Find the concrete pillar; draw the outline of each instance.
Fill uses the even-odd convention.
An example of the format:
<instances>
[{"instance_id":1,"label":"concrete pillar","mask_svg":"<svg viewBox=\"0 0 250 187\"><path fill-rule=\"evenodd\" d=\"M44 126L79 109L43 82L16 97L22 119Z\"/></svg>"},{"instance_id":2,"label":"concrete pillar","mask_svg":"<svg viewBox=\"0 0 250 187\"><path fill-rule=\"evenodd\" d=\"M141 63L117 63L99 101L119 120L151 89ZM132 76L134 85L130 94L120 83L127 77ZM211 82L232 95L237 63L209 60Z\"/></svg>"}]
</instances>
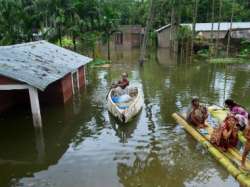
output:
<instances>
[{"instance_id":1,"label":"concrete pillar","mask_svg":"<svg viewBox=\"0 0 250 187\"><path fill-rule=\"evenodd\" d=\"M40 106L39 102L38 93L37 89L28 85L22 84L3 84L5 85L0 85L0 91L3 90L23 90L28 89L29 91L30 101L31 105L31 109L33 117L33 121L34 127L42 127L42 123L40 110Z\"/></svg>"},{"instance_id":2,"label":"concrete pillar","mask_svg":"<svg viewBox=\"0 0 250 187\"><path fill-rule=\"evenodd\" d=\"M38 93L37 89L33 87L29 87L29 92L31 108L32 114L33 116L33 120L34 126L39 128L42 127L42 122L41 118L40 107Z\"/></svg>"}]
</instances>

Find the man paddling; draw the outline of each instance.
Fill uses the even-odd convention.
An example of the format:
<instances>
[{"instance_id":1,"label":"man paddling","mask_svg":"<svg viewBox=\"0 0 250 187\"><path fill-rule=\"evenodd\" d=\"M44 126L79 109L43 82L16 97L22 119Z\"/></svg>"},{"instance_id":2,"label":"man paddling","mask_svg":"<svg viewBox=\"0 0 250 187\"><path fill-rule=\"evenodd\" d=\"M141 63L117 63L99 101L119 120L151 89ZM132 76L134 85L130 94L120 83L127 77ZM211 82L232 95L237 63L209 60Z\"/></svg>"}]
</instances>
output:
<instances>
[{"instance_id":1,"label":"man paddling","mask_svg":"<svg viewBox=\"0 0 250 187\"><path fill-rule=\"evenodd\" d=\"M128 86L129 86L128 75L126 72L123 72L121 76L122 78L123 79L119 80L117 84L116 85L116 86L121 88L124 89Z\"/></svg>"},{"instance_id":2,"label":"man paddling","mask_svg":"<svg viewBox=\"0 0 250 187\"><path fill-rule=\"evenodd\" d=\"M128 74L125 72L124 71L121 75L121 77L122 79L117 82L117 83L112 86L112 87L116 89L116 91L115 91L118 95L122 95L127 93L127 90L126 89L129 85Z\"/></svg>"}]
</instances>

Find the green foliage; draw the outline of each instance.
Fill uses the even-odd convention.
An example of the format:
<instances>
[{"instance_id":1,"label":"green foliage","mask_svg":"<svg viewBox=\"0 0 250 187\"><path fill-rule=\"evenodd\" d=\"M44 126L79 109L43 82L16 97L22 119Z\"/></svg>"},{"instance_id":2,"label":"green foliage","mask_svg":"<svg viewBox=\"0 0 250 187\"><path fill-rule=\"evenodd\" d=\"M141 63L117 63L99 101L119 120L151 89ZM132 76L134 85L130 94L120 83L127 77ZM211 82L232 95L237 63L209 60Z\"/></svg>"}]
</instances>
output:
<instances>
[{"instance_id":1,"label":"green foliage","mask_svg":"<svg viewBox=\"0 0 250 187\"><path fill-rule=\"evenodd\" d=\"M241 43L240 47L241 45L239 57L244 58L249 58L250 56L250 42L246 40L242 40Z\"/></svg>"},{"instance_id":2,"label":"green foliage","mask_svg":"<svg viewBox=\"0 0 250 187\"><path fill-rule=\"evenodd\" d=\"M245 59L239 58L213 58L209 60L210 63L217 64L233 64L246 63L250 63L250 61Z\"/></svg>"},{"instance_id":3,"label":"green foliage","mask_svg":"<svg viewBox=\"0 0 250 187\"><path fill-rule=\"evenodd\" d=\"M80 41L80 45L82 49L87 50L94 50L96 45L96 42L98 37L98 33L92 32L86 32L82 34L81 33Z\"/></svg>"},{"instance_id":4,"label":"green foliage","mask_svg":"<svg viewBox=\"0 0 250 187\"><path fill-rule=\"evenodd\" d=\"M145 26L148 15L149 5L149 1L144 0L0 0L0 45L5 45L36 40L35 35L63 46L68 46L74 50L78 47L88 50L94 51L97 40L101 39L105 43L109 41L112 35L117 29L118 25L127 24L133 25L138 24ZM171 16L173 16L175 25L181 22L192 22L193 16L194 0L154 0L153 25L150 38L153 42L156 37L152 31L161 26L171 23ZM242 0L235 0L234 13L234 21L250 21L250 5L248 1ZM197 22L211 22L212 8L212 0L199 0L198 9L198 15ZM230 21L232 5L232 0L222 0L222 17L220 21ZM183 42L187 42L190 38L192 33L188 28L183 27L179 29L176 37ZM249 45L242 44L241 56L249 56ZM215 1L215 21L218 21L219 1Z\"/></svg>"},{"instance_id":5,"label":"green foliage","mask_svg":"<svg viewBox=\"0 0 250 187\"><path fill-rule=\"evenodd\" d=\"M197 54L199 56L206 58L209 56L209 49L202 49L198 51Z\"/></svg>"},{"instance_id":6,"label":"green foliage","mask_svg":"<svg viewBox=\"0 0 250 187\"><path fill-rule=\"evenodd\" d=\"M72 39L68 37L63 37L62 40L62 47L68 48L69 49L73 49L74 45ZM56 44L59 45L60 45L59 41L57 41Z\"/></svg>"},{"instance_id":7,"label":"green foliage","mask_svg":"<svg viewBox=\"0 0 250 187\"><path fill-rule=\"evenodd\" d=\"M98 58L95 59L91 62L89 66L92 67L99 67L103 65L110 64L111 64L111 61L106 60Z\"/></svg>"},{"instance_id":8,"label":"green foliage","mask_svg":"<svg viewBox=\"0 0 250 187\"><path fill-rule=\"evenodd\" d=\"M179 27L177 33L177 35L176 36L178 41L183 40L183 41L187 41L191 39L192 37L192 32L190 28L191 27L185 26L181 26L183 27Z\"/></svg>"}]
</instances>

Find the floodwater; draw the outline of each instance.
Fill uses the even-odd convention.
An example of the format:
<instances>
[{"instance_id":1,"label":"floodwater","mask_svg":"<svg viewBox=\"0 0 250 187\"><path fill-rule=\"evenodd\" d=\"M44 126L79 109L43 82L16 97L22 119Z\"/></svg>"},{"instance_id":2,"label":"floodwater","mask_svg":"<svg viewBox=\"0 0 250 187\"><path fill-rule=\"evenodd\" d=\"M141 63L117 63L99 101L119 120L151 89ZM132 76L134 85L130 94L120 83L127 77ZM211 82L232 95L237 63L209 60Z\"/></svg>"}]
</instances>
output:
<instances>
[{"instance_id":1,"label":"floodwater","mask_svg":"<svg viewBox=\"0 0 250 187\"><path fill-rule=\"evenodd\" d=\"M188 105L192 96L199 96L202 101L222 105L225 98L233 98L250 109L250 79L249 74L250 66L244 65L210 65L201 60L191 64L176 62L175 57L170 57L166 50L160 50L156 53L151 51L149 59L141 69L137 63L139 55L138 50L129 51L120 50L112 54L112 68L104 68L88 69L88 85L83 91L64 107L42 107L43 125L43 131L35 132L32 125L32 120L29 110L24 110L22 106L0 117L0 187L119 187L166 187L195 186L239 186L238 182L200 145L188 134L174 122L171 116L173 112L178 111ZM132 84L139 86L144 92L144 106L140 114L130 123L126 125L121 125L108 113L105 98L112 81L119 79L119 73L127 71Z\"/></svg>"}]
</instances>

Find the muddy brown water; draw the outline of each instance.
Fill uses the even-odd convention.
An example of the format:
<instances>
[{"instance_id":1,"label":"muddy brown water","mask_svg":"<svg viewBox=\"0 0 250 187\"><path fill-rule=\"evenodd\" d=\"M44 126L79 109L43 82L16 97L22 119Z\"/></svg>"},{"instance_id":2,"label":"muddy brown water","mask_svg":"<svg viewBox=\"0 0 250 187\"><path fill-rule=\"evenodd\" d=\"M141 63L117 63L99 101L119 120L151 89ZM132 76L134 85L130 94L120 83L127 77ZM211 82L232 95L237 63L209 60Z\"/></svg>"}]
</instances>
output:
<instances>
[{"instance_id":1,"label":"muddy brown water","mask_svg":"<svg viewBox=\"0 0 250 187\"><path fill-rule=\"evenodd\" d=\"M225 98L233 98L250 109L250 99L249 95L250 87L250 65L211 65L201 60L191 64L178 62L164 50L160 50L156 53L152 52L149 59L141 69L137 63L139 55L138 50L126 51L114 51L112 57L113 63L111 68L102 68L88 69L88 85L83 91L64 107L42 107L42 113L44 126L43 131L35 132L32 126L32 121L29 110L24 110L22 106L5 115L0 115L0 187L18 187L22 186L37 187L114 187L118 186L131 187L140 187L219 186L240 186L237 182L220 164L172 119L171 114L188 105L192 96L199 96L203 102L215 103L222 105ZM144 103L143 110L133 121L126 125L121 125L108 113L105 98L112 81L117 80L122 71L128 71L130 83L139 86L144 92Z\"/></svg>"}]
</instances>

